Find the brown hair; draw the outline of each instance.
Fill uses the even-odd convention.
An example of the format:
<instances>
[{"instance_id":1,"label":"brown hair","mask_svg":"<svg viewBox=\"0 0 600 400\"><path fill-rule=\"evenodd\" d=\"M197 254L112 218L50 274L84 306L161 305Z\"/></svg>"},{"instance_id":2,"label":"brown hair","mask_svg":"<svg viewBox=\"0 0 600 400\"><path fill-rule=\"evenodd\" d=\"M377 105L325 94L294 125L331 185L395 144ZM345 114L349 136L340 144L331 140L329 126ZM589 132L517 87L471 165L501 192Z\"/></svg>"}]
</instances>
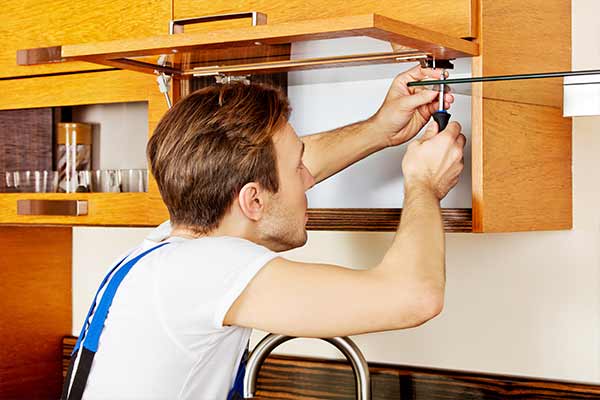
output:
<instances>
[{"instance_id":1,"label":"brown hair","mask_svg":"<svg viewBox=\"0 0 600 400\"><path fill-rule=\"evenodd\" d=\"M287 97L280 91L267 85L235 83L213 85L194 92L178 102L162 118L149 141L147 151L152 173L156 180L162 197L168 209L172 224L186 227L196 233L205 234L217 228L220 222L243 186L249 182L256 182L273 193L278 192L279 184L273 140L273 134L288 120L291 110Z\"/></svg>"}]
</instances>

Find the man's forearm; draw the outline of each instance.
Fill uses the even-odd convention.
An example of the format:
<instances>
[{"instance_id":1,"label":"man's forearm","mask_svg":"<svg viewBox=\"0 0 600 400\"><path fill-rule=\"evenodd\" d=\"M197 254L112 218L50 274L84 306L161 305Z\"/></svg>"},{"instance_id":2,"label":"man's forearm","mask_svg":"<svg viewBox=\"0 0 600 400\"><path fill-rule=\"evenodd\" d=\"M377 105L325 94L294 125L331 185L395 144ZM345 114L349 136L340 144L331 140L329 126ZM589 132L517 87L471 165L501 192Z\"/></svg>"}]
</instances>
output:
<instances>
[{"instance_id":1,"label":"man's forearm","mask_svg":"<svg viewBox=\"0 0 600 400\"><path fill-rule=\"evenodd\" d=\"M317 134L302 137L301 140L305 143L304 163L315 179L317 183L340 171L373 153L386 147L387 143L385 138L370 119L332 130Z\"/></svg>"},{"instance_id":2,"label":"man's forearm","mask_svg":"<svg viewBox=\"0 0 600 400\"><path fill-rule=\"evenodd\" d=\"M392 245L384 257L381 267L389 269L390 273L407 278L414 278L416 282L422 282L439 294L443 295L445 284L445 237L439 201L432 190L420 183L405 185L405 192L404 207L402 212L401 221Z\"/></svg>"}]
</instances>

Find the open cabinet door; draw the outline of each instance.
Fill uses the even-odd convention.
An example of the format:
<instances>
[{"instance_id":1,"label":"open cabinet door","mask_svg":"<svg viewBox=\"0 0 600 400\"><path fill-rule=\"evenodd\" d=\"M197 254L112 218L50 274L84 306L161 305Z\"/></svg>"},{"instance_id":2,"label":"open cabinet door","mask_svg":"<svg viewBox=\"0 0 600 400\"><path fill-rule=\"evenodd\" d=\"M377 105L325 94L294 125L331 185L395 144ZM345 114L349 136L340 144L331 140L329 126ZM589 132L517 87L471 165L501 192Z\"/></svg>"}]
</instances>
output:
<instances>
[{"instance_id":1,"label":"open cabinet door","mask_svg":"<svg viewBox=\"0 0 600 400\"><path fill-rule=\"evenodd\" d=\"M257 25L252 27L203 32L174 34L134 39L87 43L46 48L20 50L17 59L21 66L48 62L85 61L103 65L149 73L163 72L176 76L258 73L267 71L278 72L302 69L332 67L344 65L361 65L373 63L414 61L427 58L448 59L477 56L478 45L470 41L425 29L378 14L370 14L324 19L308 20L270 25L266 23L266 16L259 13L240 14L241 17L251 16ZM263 61L265 55L271 56L278 55L268 47L312 40L332 39L343 37L364 37L397 44L400 50L373 54L367 50L362 54L337 54L317 60L295 59L279 63ZM209 22L220 17L210 16L203 18ZM232 19L231 15L224 15L220 18ZM194 22L202 22L201 18Z\"/></svg>"}]
</instances>

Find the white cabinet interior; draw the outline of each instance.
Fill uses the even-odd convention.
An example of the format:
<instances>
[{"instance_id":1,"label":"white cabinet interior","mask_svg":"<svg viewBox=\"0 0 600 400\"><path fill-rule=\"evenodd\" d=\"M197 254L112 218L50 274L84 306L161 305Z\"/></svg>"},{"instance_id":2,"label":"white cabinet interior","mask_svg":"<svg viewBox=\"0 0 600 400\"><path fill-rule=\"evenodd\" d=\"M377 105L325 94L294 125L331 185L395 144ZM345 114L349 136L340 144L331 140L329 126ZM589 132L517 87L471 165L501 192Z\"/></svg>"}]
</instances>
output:
<instances>
[{"instance_id":1,"label":"white cabinet interior","mask_svg":"<svg viewBox=\"0 0 600 400\"><path fill-rule=\"evenodd\" d=\"M148 137L148 102L130 102L125 103L97 104L72 107L72 118L74 122L83 122L92 124L93 142L92 169L147 169L145 150Z\"/></svg>"},{"instance_id":2,"label":"white cabinet interior","mask_svg":"<svg viewBox=\"0 0 600 400\"><path fill-rule=\"evenodd\" d=\"M300 136L321 132L368 118L379 108L394 77L399 73L417 64L385 64L314 70L288 72L288 95L293 109L290 122ZM403 183L401 164L406 145L388 148L361 161L316 186L308 192L310 208L401 208L403 199ZM451 110L452 120L460 122L468 141L465 151L465 169L458 184L441 203L443 208L471 208L471 152L470 147L471 125L471 96L457 95ZM318 58L322 52L332 53L336 48L348 52L360 52L365 43L354 38L301 42L292 46L292 59L296 53ZM452 77L470 77L471 65L469 59L455 61L455 70L449 71ZM370 39L371 50L390 51L389 43Z\"/></svg>"}]
</instances>

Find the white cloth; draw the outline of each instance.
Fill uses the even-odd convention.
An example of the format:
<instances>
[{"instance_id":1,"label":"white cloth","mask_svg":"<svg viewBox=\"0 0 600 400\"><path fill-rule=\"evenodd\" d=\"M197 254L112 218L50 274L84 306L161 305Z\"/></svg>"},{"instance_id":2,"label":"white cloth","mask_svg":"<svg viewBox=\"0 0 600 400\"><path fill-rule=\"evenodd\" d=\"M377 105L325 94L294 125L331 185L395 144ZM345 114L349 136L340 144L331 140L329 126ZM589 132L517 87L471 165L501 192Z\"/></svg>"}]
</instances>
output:
<instances>
[{"instance_id":1,"label":"white cloth","mask_svg":"<svg viewBox=\"0 0 600 400\"><path fill-rule=\"evenodd\" d=\"M223 326L222 322L231 305L259 270L278 254L264 247L243 239L234 237L206 237L195 239L172 237L167 240L171 243L143 257L130 271L117 291L100 338L98 351L95 356L83 398L87 400L162 399L224 400L233 385L237 370L251 333L251 329L234 326ZM170 234L171 228L168 221L154 230L129 257L130 258L156 245Z\"/></svg>"}]
</instances>

